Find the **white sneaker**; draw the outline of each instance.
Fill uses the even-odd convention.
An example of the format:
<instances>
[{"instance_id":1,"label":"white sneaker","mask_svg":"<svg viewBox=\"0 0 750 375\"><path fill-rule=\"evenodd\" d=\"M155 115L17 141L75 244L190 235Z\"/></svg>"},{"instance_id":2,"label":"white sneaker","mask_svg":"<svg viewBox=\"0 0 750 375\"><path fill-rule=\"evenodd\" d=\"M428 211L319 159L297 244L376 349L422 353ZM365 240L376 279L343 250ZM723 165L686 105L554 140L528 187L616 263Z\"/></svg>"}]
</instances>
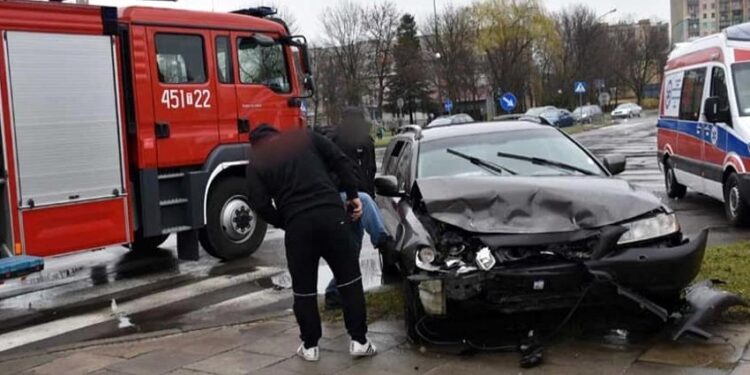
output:
<instances>
[{"instance_id":1,"label":"white sneaker","mask_svg":"<svg viewBox=\"0 0 750 375\"><path fill-rule=\"evenodd\" d=\"M315 362L313 361L319 361L319 347L317 346L310 348L305 348L303 342L299 347L297 351L297 355L307 361Z\"/></svg>"},{"instance_id":2,"label":"white sneaker","mask_svg":"<svg viewBox=\"0 0 750 375\"><path fill-rule=\"evenodd\" d=\"M355 340L352 340L350 344L350 355L357 357L366 357L373 356L377 354L377 350L375 346L368 340L365 344L361 344Z\"/></svg>"}]
</instances>

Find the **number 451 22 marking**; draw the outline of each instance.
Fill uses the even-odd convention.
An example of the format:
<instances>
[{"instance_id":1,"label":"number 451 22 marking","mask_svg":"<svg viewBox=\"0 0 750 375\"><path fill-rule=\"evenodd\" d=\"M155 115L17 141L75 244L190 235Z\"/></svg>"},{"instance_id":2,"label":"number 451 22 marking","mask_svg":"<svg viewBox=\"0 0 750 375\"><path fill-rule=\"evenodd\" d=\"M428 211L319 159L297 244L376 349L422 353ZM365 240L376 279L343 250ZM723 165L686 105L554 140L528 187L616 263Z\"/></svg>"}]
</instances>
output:
<instances>
[{"instance_id":1,"label":"number 451 22 marking","mask_svg":"<svg viewBox=\"0 0 750 375\"><path fill-rule=\"evenodd\" d=\"M193 107L197 109L211 108L210 99L212 93L208 90L201 90L197 89L193 91L189 91L174 89L164 90L160 101L169 109L180 109L188 107Z\"/></svg>"}]
</instances>

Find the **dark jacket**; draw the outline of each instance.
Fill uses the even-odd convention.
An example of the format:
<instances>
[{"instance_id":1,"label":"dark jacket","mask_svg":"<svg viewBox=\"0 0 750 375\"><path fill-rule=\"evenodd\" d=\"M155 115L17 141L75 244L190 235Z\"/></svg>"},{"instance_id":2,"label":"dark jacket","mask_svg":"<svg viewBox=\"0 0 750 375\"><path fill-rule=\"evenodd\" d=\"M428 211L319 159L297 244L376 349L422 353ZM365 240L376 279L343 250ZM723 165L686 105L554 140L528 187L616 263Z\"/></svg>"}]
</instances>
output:
<instances>
[{"instance_id":1,"label":"dark jacket","mask_svg":"<svg viewBox=\"0 0 750 375\"><path fill-rule=\"evenodd\" d=\"M277 227L283 228L297 215L305 211L322 206L337 206L343 209L338 186L329 178L329 173L335 174L348 199L357 198L356 179L351 162L336 145L321 135L307 131L298 131L281 134L269 125L261 125L250 134L251 145L247 175L251 205L265 221Z\"/></svg>"},{"instance_id":2,"label":"dark jacket","mask_svg":"<svg viewBox=\"0 0 750 375\"><path fill-rule=\"evenodd\" d=\"M336 144L354 163L358 182L357 185L358 189L367 193L374 197L375 192L374 184L374 180L377 169L375 155L374 140L370 137L371 124L366 120L365 113L361 108L355 107L343 108L341 122L333 135L333 140Z\"/></svg>"},{"instance_id":3,"label":"dark jacket","mask_svg":"<svg viewBox=\"0 0 750 375\"><path fill-rule=\"evenodd\" d=\"M362 138L358 141L348 141L339 136L334 137L334 143L354 162L358 190L368 193L371 197L375 196L374 180L377 170L374 142L369 135Z\"/></svg>"}]
</instances>

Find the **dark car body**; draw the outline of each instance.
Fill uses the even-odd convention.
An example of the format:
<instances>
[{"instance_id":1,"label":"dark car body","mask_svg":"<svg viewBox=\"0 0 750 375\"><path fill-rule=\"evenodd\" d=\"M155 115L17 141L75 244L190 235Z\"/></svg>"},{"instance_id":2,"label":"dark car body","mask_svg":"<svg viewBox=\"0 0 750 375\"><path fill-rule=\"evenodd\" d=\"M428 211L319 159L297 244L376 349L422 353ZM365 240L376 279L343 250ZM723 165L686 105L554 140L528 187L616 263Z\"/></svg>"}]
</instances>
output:
<instances>
[{"instance_id":1,"label":"dark car body","mask_svg":"<svg viewBox=\"0 0 750 375\"><path fill-rule=\"evenodd\" d=\"M552 125L560 128L567 127L575 125L576 121L571 112L564 109L556 109L545 112L539 115Z\"/></svg>"},{"instance_id":2,"label":"dark car body","mask_svg":"<svg viewBox=\"0 0 750 375\"><path fill-rule=\"evenodd\" d=\"M612 296L625 296L665 319L667 312L653 301L675 300L699 272L708 235L705 231L692 239L684 238L675 217L674 230L656 238L637 240L619 244L630 229L642 223L674 216L672 211L651 193L636 189L630 183L612 177L624 169L624 159L613 158L600 161L574 140L557 129L527 121L506 121L430 129L399 134L390 143L384 157L382 176L377 179L378 203L388 230L395 239L395 253L390 257L406 278L407 330L412 339L417 338L416 328L423 317L449 316L456 306L467 304L508 313L571 307L591 289L609 290ZM456 170L462 166L452 159L440 156L433 164L419 165L421 152L427 164L427 150L441 150L434 145L472 137L490 139L545 137L545 144L561 144L585 160L588 174L554 173L541 168L529 175L484 175L474 162L466 161L466 173ZM481 266L488 253L496 261L487 270ZM455 168L444 176L434 176L435 168ZM428 254L434 252L434 261L426 263L423 251ZM519 167L506 161L505 166ZM606 304L606 297L597 300Z\"/></svg>"}]
</instances>

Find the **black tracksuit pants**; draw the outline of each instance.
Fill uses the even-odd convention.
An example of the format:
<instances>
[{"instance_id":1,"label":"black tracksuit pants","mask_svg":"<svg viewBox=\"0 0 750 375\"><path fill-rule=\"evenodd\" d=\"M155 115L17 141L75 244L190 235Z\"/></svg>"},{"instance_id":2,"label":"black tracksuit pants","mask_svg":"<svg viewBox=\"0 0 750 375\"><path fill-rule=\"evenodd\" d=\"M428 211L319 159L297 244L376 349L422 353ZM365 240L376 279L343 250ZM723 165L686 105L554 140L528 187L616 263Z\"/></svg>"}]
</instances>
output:
<instances>
[{"instance_id":1,"label":"black tracksuit pants","mask_svg":"<svg viewBox=\"0 0 750 375\"><path fill-rule=\"evenodd\" d=\"M358 256L343 207L329 206L321 206L303 212L295 216L286 226L285 238L286 256L289 269L291 275L294 294L294 312L301 331L300 337L307 348L317 345L322 333L317 301L317 285L319 261L321 257L328 263L338 284L342 300L345 325L352 339L364 344L367 330L365 302Z\"/></svg>"}]
</instances>

